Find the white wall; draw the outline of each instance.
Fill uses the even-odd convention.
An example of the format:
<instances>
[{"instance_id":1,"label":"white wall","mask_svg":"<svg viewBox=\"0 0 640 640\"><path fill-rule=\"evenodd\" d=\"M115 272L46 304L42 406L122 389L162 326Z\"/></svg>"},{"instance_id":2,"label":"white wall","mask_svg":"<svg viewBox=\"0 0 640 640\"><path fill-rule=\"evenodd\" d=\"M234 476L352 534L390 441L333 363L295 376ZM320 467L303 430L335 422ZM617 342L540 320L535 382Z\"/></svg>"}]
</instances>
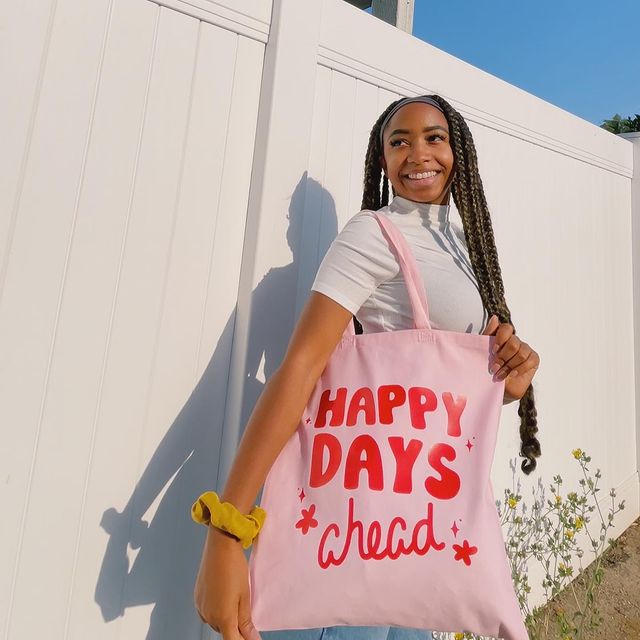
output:
<instances>
[{"instance_id":1,"label":"white wall","mask_svg":"<svg viewBox=\"0 0 640 640\"><path fill-rule=\"evenodd\" d=\"M197 18L147 1L111 0L22 3L1 3L3 30L0 81L10 99L0 101L2 131L2 296L0 300L0 396L2 439L0 615L3 637L22 640L45 636L55 638L198 638L202 624L192 608L192 589L202 532L191 523L188 506L195 488L215 481L223 419L265 44L269 30L270 2L246 3L247 17L217 3L204 2Z\"/></svg>"},{"instance_id":2,"label":"white wall","mask_svg":"<svg viewBox=\"0 0 640 640\"><path fill-rule=\"evenodd\" d=\"M426 44L339 0L273 0L244 2L213 0L56 0L29 5L13 0L0 6L0 25L11 25L0 45L0 86L12 88L0 103L5 151L0 157L0 297L0 404L3 525L0 540L0 615L8 639L145 637L155 640L201 637L201 626L190 599L204 531L192 524L188 508L199 490L222 485L243 427L266 379L277 368L321 257L340 227L359 209L364 152L369 131L379 112L397 96L436 91L454 104L467 119L475 136L510 307L520 335L542 355L535 385L543 453L536 478L562 473L568 483L578 478L570 449L585 448L603 470L603 483L628 501L617 533L639 514L636 438L631 235L633 145ZM512 480L508 462L518 449L516 406L505 407L493 474L497 497Z\"/></svg>"},{"instance_id":3,"label":"white wall","mask_svg":"<svg viewBox=\"0 0 640 640\"><path fill-rule=\"evenodd\" d=\"M634 343L635 367L637 374L635 380L635 398L640 400L640 276L640 146L640 132L626 133L619 136L633 143L633 158L634 172L631 190L632 212L632 231L633 285L634 333L635 338ZM636 401L636 425L640 425L640 402ZM636 438L636 459L640 461L640 438Z\"/></svg>"}]
</instances>

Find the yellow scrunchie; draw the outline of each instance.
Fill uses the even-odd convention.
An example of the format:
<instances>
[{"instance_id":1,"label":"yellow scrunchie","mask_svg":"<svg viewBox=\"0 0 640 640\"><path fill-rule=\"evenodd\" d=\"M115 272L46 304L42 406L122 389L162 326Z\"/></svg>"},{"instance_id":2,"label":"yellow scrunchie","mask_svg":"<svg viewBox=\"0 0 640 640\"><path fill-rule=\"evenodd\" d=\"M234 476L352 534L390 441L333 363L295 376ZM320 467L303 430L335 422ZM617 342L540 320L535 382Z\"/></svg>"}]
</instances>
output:
<instances>
[{"instance_id":1,"label":"yellow scrunchie","mask_svg":"<svg viewBox=\"0 0 640 640\"><path fill-rule=\"evenodd\" d=\"M210 525L229 533L238 538L243 548L248 548L260 531L266 517L266 512L256 505L249 514L243 515L231 504L227 502L221 502L217 494L213 490L202 494L192 506L191 512L193 520L199 524Z\"/></svg>"}]
</instances>

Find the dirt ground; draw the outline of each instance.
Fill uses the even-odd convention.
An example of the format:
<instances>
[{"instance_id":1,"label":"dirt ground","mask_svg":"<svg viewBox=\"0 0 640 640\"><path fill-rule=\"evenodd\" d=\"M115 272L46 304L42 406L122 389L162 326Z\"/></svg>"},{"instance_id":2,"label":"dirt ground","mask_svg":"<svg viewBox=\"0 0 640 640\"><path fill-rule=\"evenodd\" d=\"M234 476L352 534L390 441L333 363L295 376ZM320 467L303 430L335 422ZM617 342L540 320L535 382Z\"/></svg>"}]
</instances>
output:
<instances>
[{"instance_id":1,"label":"dirt ground","mask_svg":"<svg viewBox=\"0 0 640 640\"><path fill-rule=\"evenodd\" d=\"M607 551L603 558L603 579L597 600L603 621L597 629L588 631L584 636L585 640L640 640L640 517L618 539L618 544ZM562 608L568 615L575 610L573 593L570 588L564 590L548 607ZM577 577L573 584L579 599L584 594L583 577ZM549 635L549 640L562 640L561 635ZM589 573L592 567L589 567L585 573Z\"/></svg>"}]
</instances>

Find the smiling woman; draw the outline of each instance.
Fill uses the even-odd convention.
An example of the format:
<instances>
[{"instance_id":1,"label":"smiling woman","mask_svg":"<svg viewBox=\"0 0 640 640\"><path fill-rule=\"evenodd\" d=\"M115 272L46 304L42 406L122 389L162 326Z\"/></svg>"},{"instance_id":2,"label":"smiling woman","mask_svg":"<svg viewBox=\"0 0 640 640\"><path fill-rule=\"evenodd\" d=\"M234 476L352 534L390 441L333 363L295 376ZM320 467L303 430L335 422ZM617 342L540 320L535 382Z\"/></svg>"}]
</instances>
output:
<instances>
[{"instance_id":1,"label":"smiling woman","mask_svg":"<svg viewBox=\"0 0 640 640\"><path fill-rule=\"evenodd\" d=\"M295 476L296 535L311 538L322 529L324 534L319 562L325 572L355 546L360 557L380 563L408 560L408 554L433 559L451 530L455 569L479 566L480 546L456 537L460 530L457 519L438 525L429 509L458 497L461 473L471 468L449 442L462 434L460 415L468 400L464 393L442 393L447 428L438 434L426 424L437 407L435 391L425 387L401 387L397 375L376 393L362 386L347 406L346 389L323 390L330 420L322 413L311 428L311 418L298 430L306 407L349 324L357 318L364 333L382 333L417 328L411 295L397 256L382 228L394 228L407 244L403 265L412 272L411 287L421 280L427 295L430 327L467 342L471 333L494 336L492 354L482 351L483 364L496 376L493 382L504 381L504 402L519 400L522 470L530 474L540 453L532 380L539 364L538 354L515 334L506 300L488 207L484 195L472 136L462 116L438 95L399 99L382 112L371 130L365 164L362 210L351 217L332 243L319 268L307 302L294 329L283 362L266 385L246 426L221 498L245 514L294 433L316 433L309 475ZM195 602L203 620L222 631L223 640L256 640L246 559L238 542L210 527L195 590ZM399 620L402 627L329 626L299 633L278 634L278 639L308 640L431 640L430 628L449 628L450 609L442 614L448 619L416 618L416 611L429 611L422 604L412 609L401 611L384 618L367 616L366 620ZM373 518L363 518L354 503L346 516L333 506L321 514L312 497L336 482L349 500L363 492L401 494L414 488L426 494L419 513L401 517L388 506ZM477 605L462 607L465 626L477 614L486 618L487 596L499 602L515 601L506 571L504 599L480 589L473 592ZM410 434L405 438L387 434L393 407L406 402L411 409ZM350 614L318 618L316 606L312 624L341 624L363 620ZM261 540L288 539L273 530L289 520L278 516L277 504L270 502L272 535ZM275 587L260 592L273 594L286 611L300 613L289 596L280 599ZM336 436L343 420L354 441L341 444ZM311 602L300 584L311 575L302 571L294 587L307 603ZM255 616L262 628L280 629L259 618L273 610L265 605ZM449 218L451 195L461 216L462 225ZM294 440L295 464L302 468L307 462ZM430 435L428 449L418 441L417 433ZM523 637L507 632L485 634L511 639ZM478 445L472 433L465 446L469 452ZM275 479L277 489L268 495L289 495ZM272 553L262 567L278 567ZM286 554L302 548L298 537ZM400 565L389 565L385 582ZM413 362L409 357L400 370L411 370ZM434 571L434 583L449 573ZM469 360L462 360L461 371L469 370ZM294 581L281 581L288 590ZM407 267L406 255L414 258Z\"/></svg>"},{"instance_id":2,"label":"smiling woman","mask_svg":"<svg viewBox=\"0 0 640 640\"><path fill-rule=\"evenodd\" d=\"M385 174L392 182L395 194L410 200L435 204L446 204L449 200L453 172L454 156L451 148L448 123L441 109L429 103L412 102L393 112L381 132L381 140L384 152L380 159Z\"/></svg>"},{"instance_id":3,"label":"smiling woman","mask_svg":"<svg viewBox=\"0 0 640 640\"><path fill-rule=\"evenodd\" d=\"M473 300L478 298L489 319L482 333L496 335L498 344L491 369L498 379L506 379L505 402L519 400L522 471L531 473L541 452L537 434L537 418L532 381L540 362L539 354L517 336L506 301L500 266L489 212L480 175L473 137L463 117L448 102L438 95L425 95L399 99L389 105L373 126L366 155L362 211L349 221L326 255L312 288L322 292L322 280L338 271L347 276L342 282L352 289L364 251L361 239L358 251L349 240L351 223L363 225L362 216L368 211L383 210L394 218L413 239L409 238L422 272L429 298L437 303L431 307L434 319L442 309L442 321L437 328L452 329L473 307ZM367 256L371 265L367 286L373 281L374 287L355 308L360 322L369 322L370 330L383 330L394 324L385 317L385 302L393 302L396 310L403 308L401 287L385 298L385 287L389 288L397 280L380 273L383 260L378 251ZM462 228L458 229L448 217L451 194L462 219ZM469 291L460 273L466 274L476 290L476 295ZM324 292L330 296L337 290L333 282ZM410 322L411 315L400 312L401 322ZM416 231L412 219L429 232ZM393 189L393 199L389 203L389 181ZM467 331L475 329L477 322L469 323ZM338 265L337 269L331 269L334 258ZM349 261L354 270L349 273Z\"/></svg>"}]
</instances>

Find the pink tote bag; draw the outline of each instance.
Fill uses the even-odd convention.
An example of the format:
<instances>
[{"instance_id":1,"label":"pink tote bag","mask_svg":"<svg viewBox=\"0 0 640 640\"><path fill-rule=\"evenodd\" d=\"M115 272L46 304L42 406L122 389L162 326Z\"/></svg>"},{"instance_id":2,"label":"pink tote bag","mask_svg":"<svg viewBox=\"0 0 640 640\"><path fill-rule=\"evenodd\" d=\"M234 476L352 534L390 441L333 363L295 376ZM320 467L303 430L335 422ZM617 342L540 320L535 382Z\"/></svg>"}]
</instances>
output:
<instances>
[{"instance_id":1,"label":"pink tote bag","mask_svg":"<svg viewBox=\"0 0 640 640\"><path fill-rule=\"evenodd\" d=\"M415 329L354 335L351 322L332 354L309 399L297 429L276 460L266 479L261 502L268 516L253 547L249 563L253 621L258 630L303 629L337 625L402 626L444 631L467 631L508 640L528 639L513 587L490 479L505 382L495 382L488 371L490 351L495 337L431 329L424 286L413 255L403 235L384 214L374 213L401 267L413 309Z\"/></svg>"}]
</instances>

